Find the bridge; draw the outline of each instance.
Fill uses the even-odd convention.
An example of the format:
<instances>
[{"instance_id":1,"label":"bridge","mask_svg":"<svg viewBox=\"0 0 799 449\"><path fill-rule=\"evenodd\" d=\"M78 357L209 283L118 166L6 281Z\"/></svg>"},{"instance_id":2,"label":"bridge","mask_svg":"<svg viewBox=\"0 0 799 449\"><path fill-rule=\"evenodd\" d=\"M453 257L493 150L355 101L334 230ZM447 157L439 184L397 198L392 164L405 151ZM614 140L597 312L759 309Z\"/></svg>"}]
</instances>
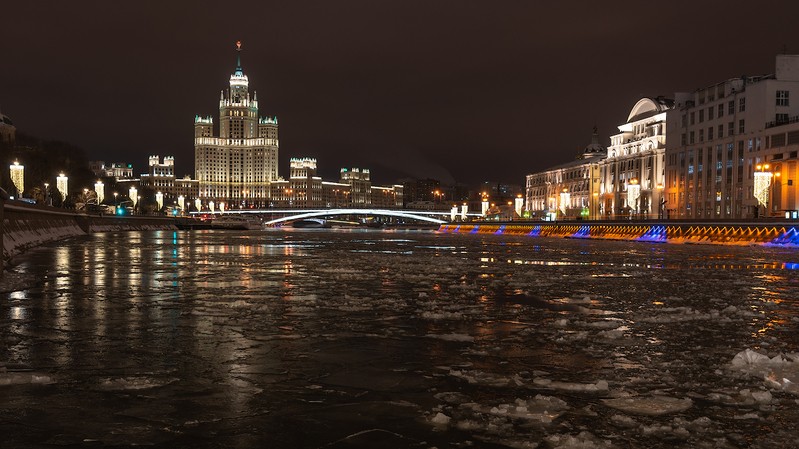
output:
<instances>
[{"instance_id":1,"label":"bridge","mask_svg":"<svg viewBox=\"0 0 799 449\"><path fill-rule=\"evenodd\" d=\"M263 222L267 225L276 225L281 223L305 219L341 216L376 216L401 218L437 224L444 224L449 222L447 218L451 219L452 211L397 210L391 209L351 209L253 209L231 210L223 212L217 211L210 214L249 214L279 216L279 217ZM467 213L467 217L483 217L478 213ZM191 212L192 215L206 214L209 212ZM459 212L455 217L462 217Z\"/></svg>"}]
</instances>

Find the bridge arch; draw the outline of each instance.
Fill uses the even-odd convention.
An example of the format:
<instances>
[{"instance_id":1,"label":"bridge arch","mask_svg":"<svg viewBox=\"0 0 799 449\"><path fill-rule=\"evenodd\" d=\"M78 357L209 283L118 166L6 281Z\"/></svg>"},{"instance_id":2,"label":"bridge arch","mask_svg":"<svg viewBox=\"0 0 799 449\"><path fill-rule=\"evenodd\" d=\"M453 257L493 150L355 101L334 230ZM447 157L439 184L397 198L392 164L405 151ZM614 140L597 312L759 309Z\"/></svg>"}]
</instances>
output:
<instances>
[{"instance_id":1,"label":"bridge arch","mask_svg":"<svg viewBox=\"0 0 799 449\"><path fill-rule=\"evenodd\" d=\"M437 224L444 224L446 221L431 217L402 211L381 209L331 209L325 210L313 211L279 218L271 220L265 222L266 225L274 225L284 222L311 218L346 215L370 215L387 216L412 219Z\"/></svg>"}]
</instances>

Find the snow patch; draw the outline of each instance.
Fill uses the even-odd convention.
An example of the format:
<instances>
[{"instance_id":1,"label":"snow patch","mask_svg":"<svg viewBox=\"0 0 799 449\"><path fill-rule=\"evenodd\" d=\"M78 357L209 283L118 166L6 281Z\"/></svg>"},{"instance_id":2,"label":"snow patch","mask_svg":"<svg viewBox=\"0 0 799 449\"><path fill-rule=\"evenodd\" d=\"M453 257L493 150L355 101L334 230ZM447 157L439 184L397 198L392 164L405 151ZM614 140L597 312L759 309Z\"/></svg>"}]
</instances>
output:
<instances>
[{"instance_id":1,"label":"snow patch","mask_svg":"<svg viewBox=\"0 0 799 449\"><path fill-rule=\"evenodd\" d=\"M788 392L799 396L799 354L778 354L773 357L747 349L734 356L730 363L730 368L744 373L753 377L762 378L767 387ZM760 401L753 396L754 401Z\"/></svg>"}]
</instances>

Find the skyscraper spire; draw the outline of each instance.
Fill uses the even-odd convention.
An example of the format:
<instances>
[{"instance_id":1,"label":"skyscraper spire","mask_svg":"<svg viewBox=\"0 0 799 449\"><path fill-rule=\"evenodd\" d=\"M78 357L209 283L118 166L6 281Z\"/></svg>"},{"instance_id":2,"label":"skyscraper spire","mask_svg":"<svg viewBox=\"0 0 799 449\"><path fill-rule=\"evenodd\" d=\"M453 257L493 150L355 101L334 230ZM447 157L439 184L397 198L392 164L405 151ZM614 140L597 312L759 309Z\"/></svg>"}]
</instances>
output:
<instances>
[{"instance_id":1,"label":"skyscraper spire","mask_svg":"<svg viewBox=\"0 0 799 449\"><path fill-rule=\"evenodd\" d=\"M241 66L241 61L240 57L241 49L241 42L239 39L236 43L237 58L237 62L236 73L239 74L243 73L243 70Z\"/></svg>"}]
</instances>

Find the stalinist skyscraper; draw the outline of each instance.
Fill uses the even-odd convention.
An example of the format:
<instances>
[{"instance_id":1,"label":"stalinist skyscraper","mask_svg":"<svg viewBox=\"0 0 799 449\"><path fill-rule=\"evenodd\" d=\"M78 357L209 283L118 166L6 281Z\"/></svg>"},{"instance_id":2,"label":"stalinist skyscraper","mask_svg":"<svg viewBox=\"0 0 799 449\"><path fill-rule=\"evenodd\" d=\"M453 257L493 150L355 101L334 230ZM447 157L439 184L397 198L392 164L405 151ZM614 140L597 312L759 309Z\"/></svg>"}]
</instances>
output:
<instances>
[{"instance_id":1,"label":"stalinist skyscraper","mask_svg":"<svg viewBox=\"0 0 799 449\"><path fill-rule=\"evenodd\" d=\"M214 125L212 117L195 116L195 165L196 177L199 182L199 197L206 207L211 200L217 204L224 201L226 209L238 208L244 205L264 205L268 202L270 182L277 179L278 153L278 122L276 117L259 117L257 92L250 96L248 77L244 74L241 64L241 42L237 42L237 66L230 78L228 90L220 93L218 138L214 136Z\"/></svg>"}]
</instances>

